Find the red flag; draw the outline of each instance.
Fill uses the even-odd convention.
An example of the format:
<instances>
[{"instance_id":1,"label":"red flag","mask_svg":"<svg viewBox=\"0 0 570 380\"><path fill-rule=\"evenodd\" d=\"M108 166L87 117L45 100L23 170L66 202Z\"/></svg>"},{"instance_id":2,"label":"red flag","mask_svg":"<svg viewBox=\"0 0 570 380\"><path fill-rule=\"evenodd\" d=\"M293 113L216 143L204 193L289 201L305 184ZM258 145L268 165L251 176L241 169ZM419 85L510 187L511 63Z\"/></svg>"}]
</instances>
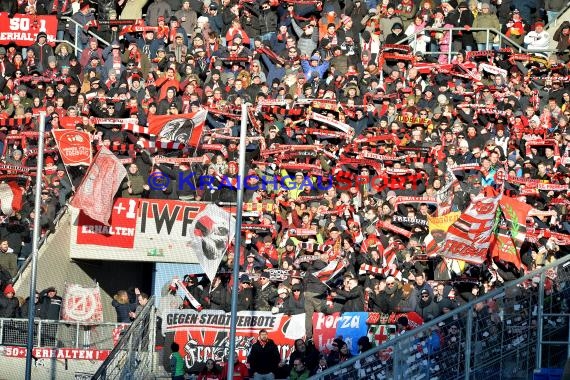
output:
<instances>
[{"instance_id":1,"label":"red flag","mask_svg":"<svg viewBox=\"0 0 570 380\"><path fill-rule=\"evenodd\" d=\"M510 231L510 235L517 249L517 252L520 253L520 249L526 238L526 218L533 207L514 198L503 196L500 201L499 204L507 226Z\"/></svg>"},{"instance_id":2,"label":"red flag","mask_svg":"<svg viewBox=\"0 0 570 380\"><path fill-rule=\"evenodd\" d=\"M520 268L522 264L520 257L520 253L515 246L510 236L508 236L508 229L505 228L505 226L499 226L497 233L493 235L491 242L491 249L492 257L506 262L510 262L514 264L517 268Z\"/></svg>"},{"instance_id":3,"label":"red flag","mask_svg":"<svg viewBox=\"0 0 570 380\"><path fill-rule=\"evenodd\" d=\"M89 168L80 187L70 203L74 207L79 208L86 215L95 220L107 225L112 211L114 196L127 173L120 161L110 150L103 146L96 156L93 163Z\"/></svg>"},{"instance_id":4,"label":"red flag","mask_svg":"<svg viewBox=\"0 0 570 380\"><path fill-rule=\"evenodd\" d=\"M64 164L69 166L86 165L91 165L91 148L90 135L86 132L74 130L63 130L52 130L61 157Z\"/></svg>"},{"instance_id":5,"label":"red flag","mask_svg":"<svg viewBox=\"0 0 570 380\"><path fill-rule=\"evenodd\" d=\"M23 201L23 189L15 182L11 182L7 183L0 183L0 208L3 214L7 216L10 216L22 209Z\"/></svg>"},{"instance_id":6,"label":"red flag","mask_svg":"<svg viewBox=\"0 0 570 380\"><path fill-rule=\"evenodd\" d=\"M206 119L207 114L207 110L200 110L195 113L176 115L150 115L148 121L148 126L149 134L157 136L157 141L173 141L192 146L198 146L202 134Z\"/></svg>"}]
</instances>

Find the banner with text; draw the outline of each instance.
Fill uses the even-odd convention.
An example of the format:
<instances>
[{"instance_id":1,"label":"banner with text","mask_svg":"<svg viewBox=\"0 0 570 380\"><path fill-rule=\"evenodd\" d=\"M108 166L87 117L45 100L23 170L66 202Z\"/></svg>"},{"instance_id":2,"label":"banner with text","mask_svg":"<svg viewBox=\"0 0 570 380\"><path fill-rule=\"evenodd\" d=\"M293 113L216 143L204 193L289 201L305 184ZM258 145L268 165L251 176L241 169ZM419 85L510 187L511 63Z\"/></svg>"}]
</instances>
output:
<instances>
[{"instance_id":1,"label":"banner with text","mask_svg":"<svg viewBox=\"0 0 570 380\"><path fill-rule=\"evenodd\" d=\"M108 227L91 219L82 213L78 209L72 208L72 226L70 246L71 258L78 259L98 259L128 261L171 262L184 263L199 263L196 253L193 249L195 219L203 213L219 207L208 203L187 202L172 200L116 198Z\"/></svg>"},{"instance_id":2,"label":"banner with text","mask_svg":"<svg viewBox=\"0 0 570 380\"><path fill-rule=\"evenodd\" d=\"M188 368L192 369L197 364L202 363L211 358L217 361L226 361L229 349L230 313L212 310L197 312L193 310L170 310L164 312L162 316L162 331L180 345L182 355ZM255 343L261 329L267 330L269 338L273 340L278 347L282 359L287 359L294 348L294 341L303 337L305 332L304 323L304 314L290 316L262 311L243 311L237 313L236 334L236 350L241 361L245 360L250 350L251 346Z\"/></svg>"},{"instance_id":3,"label":"banner with text","mask_svg":"<svg viewBox=\"0 0 570 380\"><path fill-rule=\"evenodd\" d=\"M36 41L37 34L43 30L47 35L47 42L53 45L56 39L57 27L57 16L16 14L11 19L8 13L4 12L0 12L0 45L5 45L13 43L19 46L32 46Z\"/></svg>"}]
</instances>

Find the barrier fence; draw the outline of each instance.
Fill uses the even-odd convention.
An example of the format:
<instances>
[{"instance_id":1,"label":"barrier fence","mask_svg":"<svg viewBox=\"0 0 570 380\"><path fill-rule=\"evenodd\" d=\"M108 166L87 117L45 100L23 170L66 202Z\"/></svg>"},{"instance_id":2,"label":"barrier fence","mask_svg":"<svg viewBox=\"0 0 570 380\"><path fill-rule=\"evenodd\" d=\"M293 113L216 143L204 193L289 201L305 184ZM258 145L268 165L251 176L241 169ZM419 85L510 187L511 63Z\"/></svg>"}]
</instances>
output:
<instances>
[{"instance_id":1,"label":"barrier fence","mask_svg":"<svg viewBox=\"0 0 570 380\"><path fill-rule=\"evenodd\" d=\"M137 380L154 378L155 367L154 364L155 354L154 354L156 330L156 308L154 304L154 297L151 297L135 321L133 321L129 328L122 336L107 358L92 378L104 380L118 379L125 380L137 379Z\"/></svg>"},{"instance_id":2,"label":"barrier fence","mask_svg":"<svg viewBox=\"0 0 570 380\"><path fill-rule=\"evenodd\" d=\"M570 257L565 257L502 288L482 296L474 303L464 305L414 330L405 332L395 338L367 352L316 375L312 379L342 379L346 380L367 378L382 379L448 379L530 379L535 369L544 368L562 368L569 356L570 300Z\"/></svg>"},{"instance_id":3,"label":"barrier fence","mask_svg":"<svg viewBox=\"0 0 570 380\"><path fill-rule=\"evenodd\" d=\"M85 349L112 350L122 331L125 331L129 325L114 323L84 324L65 321L36 320L34 324L34 347L47 347L51 348L58 347ZM25 347L27 343L28 319L14 319L0 318L0 346L18 346Z\"/></svg>"}]
</instances>

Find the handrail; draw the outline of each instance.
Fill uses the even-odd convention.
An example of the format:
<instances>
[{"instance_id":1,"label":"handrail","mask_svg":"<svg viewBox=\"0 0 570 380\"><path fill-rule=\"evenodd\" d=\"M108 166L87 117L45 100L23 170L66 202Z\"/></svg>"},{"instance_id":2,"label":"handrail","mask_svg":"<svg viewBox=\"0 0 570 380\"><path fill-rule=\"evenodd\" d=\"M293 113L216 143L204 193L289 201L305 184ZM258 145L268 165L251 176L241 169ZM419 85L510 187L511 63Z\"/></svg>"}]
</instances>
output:
<instances>
[{"instance_id":1,"label":"handrail","mask_svg":"<svg viewBox=\"0 0 570 380\"><path fill-rule=\"evenodd\" d=\"M77 37L79 30L83 28L83 25L74 20L71 17L63 16L60 19L71 22L76 25L75 26L76 30L75 37L75 41L73 42L74 46L73 46L76 52L80 52L83 50L78 47L77 41ZM111 44L93 32L89 30L85 31L93 37L94 37L99 41L105 45L108 46Z\"/></svg>"},{"instance_id":2,"label":"handrail","mask_svg":"<svg viewBox=\"0 0 570 380\"><path fill-rule=\"evenodd\" d=\"M548 23L544 26L544 30L548 30L549 32L550 27L558 28L558 24L557 22L560 16L570 9L570 2L566 4L566 5L563 9L559 11L558 16L553 20L548 20Z\"/></svg>"},{"instance_id":3,"label":"handrail","mask_svg":"<svg viewBox=\"0 0 570 380\"><path fill-rule=\"evenodd\" d=\"M494 28L469 28L469 30L463 27L441 28L426 27L424 29L402 39L396 44L405 44L417 40L418 34L433 31L440 32L467 31L474 32L481 31L485 31L488 33L494 33L500 37L499 45L501 45L503 39L507 41L517 49L519 53L547 53L556 52L556 49L530 50L520 45L513 40ZM451 55L459 53L451 51L451 49L453 38L453 34L451 34L451 38L449 42L449 51L430 52L428 51L423 54L435 55L446 54L448 55L448 63L451 63ZM417 44L414 44L413 48L415 54ZM492 45L487 42L487 46Z\"/></svg>"},{"instance_id":4,"label":"handrail","mask_svg":"<svg viewBox=\"0 0 570 380\"><path fill-rule=\"evenodd\" d=\"M15 284L16 282L21 276L31 261L32 257L31 253L24 261L22 265L19 269L15 276L11 280L11 284ZM59 222L67 210L68 206L64 205L59 211L56 215L53 222L55 228ZM44 236L40 240L38 246L38 252L46 241L48 237L52 234L49 229Z\"/></svg>"},{"instance_id":5,"label":"handrail","mask_svg":"<svg viewBox=\"0 0 570 380\"><path fill-rule=\"evenodd\" d=\"M310 378L317 379L323 378L345 368L354 366L354 364L364 358L375 354L390 347L394 347L401 343L409 338L410 334L417 334L428 330L442 322L472 309L474 305L494 298L498 298L504 295L506 289L516 286L539 275L543 274L548 270L559 266L570 261L570 255L561 258L514 281L508 283L504 286L494 290L476 299L453 310L430 321L413 330L407 332L381 344L369 350L362 354L355 356L344 362L336 366L330 368Z\"/></svg>"}]
</instances>

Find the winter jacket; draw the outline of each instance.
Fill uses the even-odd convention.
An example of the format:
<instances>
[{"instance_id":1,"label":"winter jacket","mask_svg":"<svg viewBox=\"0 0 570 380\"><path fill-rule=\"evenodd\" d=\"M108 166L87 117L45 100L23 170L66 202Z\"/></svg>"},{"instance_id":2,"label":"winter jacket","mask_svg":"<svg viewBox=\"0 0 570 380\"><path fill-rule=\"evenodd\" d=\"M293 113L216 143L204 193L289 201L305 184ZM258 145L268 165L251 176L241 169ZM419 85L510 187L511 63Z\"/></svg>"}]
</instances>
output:
<instances>
[{"instance_id":1,"label":"winter jacket","mask_svg":"<svg viewBox=\"0 0 570 380\"><path fill-rule=\"evenodd\" d=\"M131 321L129 314L130 312L134 312L136 308L136 304L129 304L131 303L122 304L116 301L117 300L112 300L112 305L115 309L117 314L117 322L120 323L130 323Z\"/></svg>"},{"instance_id":2,"label":"winter jacket","mask_svg":"<svg viewBox=\"0 0 570 380\"><path fill-rule=\"evenodd\" d=\"M62 298L56 295L52 298L48 297L46 289L40 293L39 302L41 304L39 317L43 319L52 320L60 320L60 313L62 302Z\"/></svg>"},{"instance_id":3,"label":"winter jacket","mask_svg":"<svg viewBox=\"0 0 570 380\"><path fill-rule=\"evenodd\" d=\"M418 303L415 311L423 318L424 322L426 322L436 318L440 315L441 312L438 304L433 301L432 295L431 294L427 300L428 301L421 299Z\"/></svg>"},{"instance_id":4,"label":"winter jacket","mask_svg":"<svg viewBox=\"0 0 570 380\"><path fill-rule=\"evenodd\" d=\"M19 302L16 297L8 298L2 294L0 297L0 318L14 318L18 317L19 311Z\"/></svg>"},{"instance_id":5,"label":"winter jacket","mask_svg":"<svg viewBox=\"0 0 570 380\"><path fill-rule=\"evenodd\" d=\"M277 17L276 13L271 10L263 11L262 9L259 19L259 26L260 36L272 32L276 32L277 28L278 17Z\"/></svg>"},{"instance_id":6,"label":"winter jacket","mask_svg":"<svg viewBox=\"0 0 570 380\"><path fill-rule=\"evenodd\" d=\"M264 346L258 340L252 347L248 359L250 365L250 369L252 373L264 374L273 373L277 370L280 360L280 356L278 348L272 340L268 339Z\"/></svg>"},{"instance_id":7,"label":"winter jacket","mask_svg":"<svg viewBox=\"0 0 570 380\"><path fill-rule=\"evenodd\" d=\"M380 42L384 42L385 41L387 36L391 33L393 25L396 23L404 24L399 16L394 16L389 18L383 17L380 20L380 24L379 28L381 31L380 37L379 35ZM406 37L402 34L402 38Z\"/></svg>"},{"instance_id":8,"label":"winter jacket","mask_svg":"<svg viewBox=\"0 0 570 380\"><path fill-rule=\"evenodd\" d=\"M308 36L303 30L297 23L293 18L291 24L295 32L299 38L298 43L297 41L297 46L302 56L311 56L316 49L318 44L318 28L315 27L311 36Z\"/></svg>"},{"instance_id":9,"label":"winter jacket","mask_svg":"<svg viewBox=\"0 0 570 380\"><path fill-rule=\"evenodd\" d=\"M300 295L299 299L295 299L293 295L290 295L285 301L283 305L283 313L287 315L291 315L302 314L305 312L304 303L305 303L305 299L304 295Z\"/></svg>"},{"instance_id":10,"label":"winter jacket","mask_svg":"<svg viewBox=\"0 0 570 380\"><path fill-rule=\"evenodd\" d=\"M275 302L277 297L277 292L274 286L269 284L264 287L256 288L255 299L254 304L255 302L255 310L266 311L270 311L272 306Z\"/></svg>"},{"instance_id":11,"label":"winter jacket","mask_svg":"<svg viewBox=\"0 0 570 380\"><path fill-rule=\"evenodd\" d=\"M172 10L169 4L163 0L156 0L150 4L147 10L146 19L145 17L146 23L150 26L158 26L158 16L164 16L167 21L173 14Z\"/></svg>"},{"instance_id":12,"label":"winter jacket","mask_svg":"<svg viewBox=\"0 0 570 380\"><path fill-rule=\"evenodd\" d=\"M364 299L363 290L361 286L357 286L349 291L337 290L336 292L338 296L342 297L345 301L342 307L341 312L355 312L364 310Z\"/></svg>"},{"instance_id":13,"label":"winter jacket","mask_svg":"<svg viewBox=\"0 0 570 380\"><path fill-rule=\"evenodd\" d=\"M473 23L473 28L493 28L497 30L501 30L501 26L497 17L495 14L489 13L487 14L479 13L475 19ZM474 31L474 37L475 41L482 44L487 43L492 43L496 33L490 32L488 33L489 38L487 42L487 31L483 30L481 31Z\"/></svg>"},{"instance_id":14,"label":"winter jacket","mask_svg":"<svg viewBox=\"0 0 570 380\"><path fill-rule=\"evenodd\" d=\"M6 270L10 273L11 277L15 276L17 272L17 258L16 254L14 254L12 249L10 248L9 247L8 252L4 253L5 252L0 252L0 267Z\"/></svg>"}]
</instances>

